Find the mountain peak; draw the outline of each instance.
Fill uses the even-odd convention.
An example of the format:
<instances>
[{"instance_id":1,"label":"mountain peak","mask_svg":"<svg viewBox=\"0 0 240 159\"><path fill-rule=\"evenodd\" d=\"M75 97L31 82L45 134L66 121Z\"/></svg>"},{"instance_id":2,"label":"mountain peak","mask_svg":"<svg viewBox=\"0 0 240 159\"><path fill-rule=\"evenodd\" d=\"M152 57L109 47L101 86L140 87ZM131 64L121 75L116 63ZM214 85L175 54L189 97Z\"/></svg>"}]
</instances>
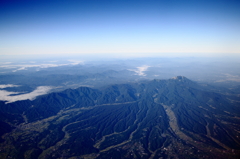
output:
<instances>
[{"instance_id":1,"label":"mountain peak","mask_svg":"<svg viewBox=\"0 0 240 159\"><path fill-rule=\"evenodd\" d=\"M177 76L170 79L179 80L186 80L187 78L183 76Z\"/></svg>"}]
</instances>

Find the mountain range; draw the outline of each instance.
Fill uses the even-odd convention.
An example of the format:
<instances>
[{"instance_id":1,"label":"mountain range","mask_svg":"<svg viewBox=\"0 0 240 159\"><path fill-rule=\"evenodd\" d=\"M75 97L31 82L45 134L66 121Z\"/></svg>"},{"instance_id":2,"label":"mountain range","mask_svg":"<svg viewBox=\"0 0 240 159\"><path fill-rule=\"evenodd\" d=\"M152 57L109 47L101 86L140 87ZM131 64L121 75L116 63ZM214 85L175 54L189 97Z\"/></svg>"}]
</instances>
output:
<instances>
[{"instance_id":1,"label":"mountain range","mask_svg":"<svg viewBox=\"0 0 240 159\"><path fill-rule=\"evenodd\" d=\"M240 96L236 93L227 93L218 88L205 84L200 84L190 80L183 76L177 76L171 79L163 80L157 79L131 83L110 85L95 89L88 87L80 87L76 89L69 89L59 92L55 92L37 97L35 100L24 100L6 104L5 101L0 101L0 133L1 137L0 144L0 158L73 158L95 158L99 159L104 158L148 158L152 159L159 158L240 158Z\"/></svg>"}]
</instances>

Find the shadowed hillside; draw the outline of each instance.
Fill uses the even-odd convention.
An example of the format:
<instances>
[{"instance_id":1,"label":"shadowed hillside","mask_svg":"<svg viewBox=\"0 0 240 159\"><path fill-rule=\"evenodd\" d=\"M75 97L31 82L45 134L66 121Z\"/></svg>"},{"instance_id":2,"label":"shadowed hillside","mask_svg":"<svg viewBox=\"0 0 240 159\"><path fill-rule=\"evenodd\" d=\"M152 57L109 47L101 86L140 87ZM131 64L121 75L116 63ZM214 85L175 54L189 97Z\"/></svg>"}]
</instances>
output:
<instances>
[{"instance_id":1,"label":"shadowed hillside","mask_svg":"<svg viewBox=\"0 0 240 159\"><path fill-rule=\"evenodd\" d=\"M2 139L0 145L0 158L100 158L145 158L238 158L240 153L240 109L239 104L240 98L234 94L226 95L214 87L206 85L200 85L182 76L178 76L171 79L165 80L155 80L129 84L124 84L112 85L98 90L86 87L80 87L77 89L68 89L62 92L52 93L39 97L32 101L28 100L6 104L2 101L0 104L0 122Z\"/></svg>"}]
</instances>

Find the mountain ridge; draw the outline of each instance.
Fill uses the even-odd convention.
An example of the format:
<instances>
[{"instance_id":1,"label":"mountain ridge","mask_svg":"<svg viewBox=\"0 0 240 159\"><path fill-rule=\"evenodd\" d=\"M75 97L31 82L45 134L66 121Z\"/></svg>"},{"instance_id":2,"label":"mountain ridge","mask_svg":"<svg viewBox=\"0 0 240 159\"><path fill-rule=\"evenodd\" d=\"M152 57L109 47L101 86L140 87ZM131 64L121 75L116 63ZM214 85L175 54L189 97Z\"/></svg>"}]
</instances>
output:
<instances>
[{"instance_id":1,"label":"mountain ridge","mask_svg":"<svg viewBox=\"0 0 240 159\"><path fill-rule=\"evenodd\" d=\"M67 158L74 157L84 158L88 157L93 158L109 158L109 156L116 158L157 158L161 156L164 158L181 158L185 157L192 158L234 158L239 156L240 148L239 133L238 128L240 121L240 109L237 102L230 101L227 96L209 90L195 82L188 79L182 76L177 76L167 80L160 80L156 79L150 81L111 85L100 89L95 89L87 87L80 87L76 89L68 89L60 92L56 92L41 96L32 101L28 100L5 104L0 101L0 112L2 125L7 128L1 131L2 136L0 157L5 158L10 155L14 158L24 158L27 154L33 158L61 158L61 154Z\"/></svg>"}]
</instances>

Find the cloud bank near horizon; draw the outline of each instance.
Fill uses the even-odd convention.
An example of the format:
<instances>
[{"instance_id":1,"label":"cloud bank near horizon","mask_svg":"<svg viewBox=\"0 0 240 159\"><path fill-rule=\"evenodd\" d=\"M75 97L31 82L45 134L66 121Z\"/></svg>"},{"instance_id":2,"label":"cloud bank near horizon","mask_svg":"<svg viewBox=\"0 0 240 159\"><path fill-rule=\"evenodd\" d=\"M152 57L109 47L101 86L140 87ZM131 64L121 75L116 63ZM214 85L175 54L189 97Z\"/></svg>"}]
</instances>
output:
<instances>
[{"instance_id":1,"label":"cloud bank near horizon","mask_svg":"<svg viewBox=\"0 0 240 159\"><path fill-rule=\"evenodd\" d=\"M58 64L54 63L58 61L48 61L51 63L44 63L36 64L36 63L31 61L31 62L28 63L30 64L15 64L11 62L5 62L1 64L0 62L0 68L7 69L13 69L12 72L14 72L22 70L27 70L29 68L48 68L53 67L68 66L73 65L84 64L84 61L72 60L67 60L67 62L65 63L60 63Z\"/></svg>"}]
</instances>

